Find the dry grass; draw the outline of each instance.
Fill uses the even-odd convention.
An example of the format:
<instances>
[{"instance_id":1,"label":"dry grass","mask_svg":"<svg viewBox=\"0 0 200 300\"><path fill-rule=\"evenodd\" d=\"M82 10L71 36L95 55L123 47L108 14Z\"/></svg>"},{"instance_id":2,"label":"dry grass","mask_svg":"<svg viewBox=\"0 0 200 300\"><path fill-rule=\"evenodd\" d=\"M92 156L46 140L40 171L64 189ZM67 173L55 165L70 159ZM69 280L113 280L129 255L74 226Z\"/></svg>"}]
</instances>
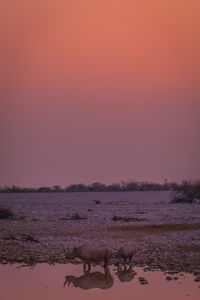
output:
<instances>
[{"instance_id":1,"label":"dry grass","mask_svg":"<svg viewBox=\"0 0 200 300\"><path fill-rule=\"evenodd\" d=\"M126 232L145 233L159 233L173 231L183 231L196 230L200 229L200 223L195 223L197 224L171 224L151 225L146 225L126 226L115 226L107 228L107 231L112 232L120 232L124 231Z\"/></svg>"}]
</instances>

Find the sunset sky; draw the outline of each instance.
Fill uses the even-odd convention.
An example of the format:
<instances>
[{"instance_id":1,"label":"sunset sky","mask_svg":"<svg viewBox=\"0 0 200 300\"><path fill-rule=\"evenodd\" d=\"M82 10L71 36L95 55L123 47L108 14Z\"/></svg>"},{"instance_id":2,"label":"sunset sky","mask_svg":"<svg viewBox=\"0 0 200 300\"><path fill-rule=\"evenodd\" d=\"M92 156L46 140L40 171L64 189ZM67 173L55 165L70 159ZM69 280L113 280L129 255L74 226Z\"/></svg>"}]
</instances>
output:
<instances>
[{"instance_id":1,"label":"sunset sky","mask_svg":"<svg viewBox=\"0 0 200 300\"><path fill-rule=\"evenodd\" d=\"M97 181L109 183L130 179L156 181L162 182L166 178L179 181L183 179L200 179L200 0L1 0L0 5L0 153L0 186L6 185L37 186L59 184L63 186L73 183L89 183Z\"/></svg>"}]
</instances>

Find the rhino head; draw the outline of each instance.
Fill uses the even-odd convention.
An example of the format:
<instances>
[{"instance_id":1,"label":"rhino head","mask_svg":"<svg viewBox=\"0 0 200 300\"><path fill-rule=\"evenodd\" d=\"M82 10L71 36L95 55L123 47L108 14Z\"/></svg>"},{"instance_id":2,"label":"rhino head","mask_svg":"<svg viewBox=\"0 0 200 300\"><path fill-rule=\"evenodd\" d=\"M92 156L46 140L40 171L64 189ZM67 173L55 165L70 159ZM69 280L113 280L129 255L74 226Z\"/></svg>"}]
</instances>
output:
<instances>
[{"instance_id":1,"label":"rhino head","mask_svg":"<svg viewBox=\"0 0 200 300\"><path fill-rule=\"evenodd\" d=\"M75 258L77 255L77 248L74 248L71 252L68 247L67 250L67 252L63 246L63 248L65 254L65 258L70 260Z\"/></svg>"},{"instance_id":2,"label":"rhino head","mask_svg":"<svg viewBox=\"0 0 200 300\"><path fill-rule=\"evenodd\" d=\"M71 283L72 283L74 287L77 287L76 282L77 278L73 276L66 276L65 279L64 286L65 288L66 284L68 284L68 288L69 287Z\"/></svg>"}]
</instances>

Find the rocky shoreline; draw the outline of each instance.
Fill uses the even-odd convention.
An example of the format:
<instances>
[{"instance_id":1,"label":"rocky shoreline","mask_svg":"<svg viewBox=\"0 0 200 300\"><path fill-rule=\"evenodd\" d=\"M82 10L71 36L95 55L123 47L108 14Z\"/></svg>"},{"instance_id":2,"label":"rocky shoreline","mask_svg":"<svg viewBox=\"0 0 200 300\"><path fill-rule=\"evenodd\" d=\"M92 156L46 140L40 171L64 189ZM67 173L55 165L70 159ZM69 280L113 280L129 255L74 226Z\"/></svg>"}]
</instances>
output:
<instances>
[{"instance_id":1,"label":"rocky shoreline","mask_svg":"<svg viewBox=\"0 0 200 300\"><path fill-rule=\"evenodd\" d=\"M153 236L148 234L140 235L134 237L134 245L132 241L135 253L132 260L132 265L140 267L148 267L149 270L160 270L164 272L171 272L174 274L184 272L194 274L197 281L200 281L200 245L193 244L189 246L181 244L173 244L164 245L156 243L156 239L162 238L157 234L153 243ZM5 238L6 237L0 239L0 264L15 263L33 265L39 263L44 263L53 264L60 263L64 264L70 262L66 260L63 249L63 246L71 246L73 249L73 242L68 243L60 238L45 238L47 239L42 238L38 240L28 235L21 235L14 238L12 236ZM118 248L117 245L122 245L120 235L114 238L106 233L104 239L101 232L101 237L105 242L103 245L116 252ZM102 242L98 244L96 239L91 237L91 239L86 241L88 245L102 246ZM130 235L124 240L124 244L130 247L131 241ZM74 246L80 245L84 243L77 243L81 236L76 236ZM111 263L114 264L119 263L118 259L112 259ZM72 263L80 263L79 258L72 261ZM200 233L195 231L194 235Z\"/></svg>"}]
</instances>

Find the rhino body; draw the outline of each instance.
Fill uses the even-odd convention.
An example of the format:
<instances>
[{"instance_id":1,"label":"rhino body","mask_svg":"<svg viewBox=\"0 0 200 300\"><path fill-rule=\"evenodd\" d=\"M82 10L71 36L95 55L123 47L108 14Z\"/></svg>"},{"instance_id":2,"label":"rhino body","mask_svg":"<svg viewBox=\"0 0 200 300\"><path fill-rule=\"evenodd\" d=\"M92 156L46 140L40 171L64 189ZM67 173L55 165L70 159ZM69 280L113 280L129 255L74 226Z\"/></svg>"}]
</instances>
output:
<instances>
[{"instance_id":1,"label":"rhino body","mask_svg":"<svg viewBox=\"0 0 200 300\"><path fill-rule=\"evenodd\" d=\"M79 258L83 260L85 264L88 264L89 269L90 267L90 262L98 263L99 262L104 261L104 263L105 267L113 255L112 251L111 251L106 248L96 248L88 246L81 246L77 248L75 248L71 251L73 252L68 252L68 254L65 250L65 255L66 259L70 259Z\"/></svg>"},{"instance_id":2,"label":"rhino body","mask_svg":"<svg viewBox=\"0 0 200 300\"><path fill-rule=\"evenodd\" d=\"M78 287L85 290L96 288L105 289L111 288L113 286L114 280L110 273L109 269L108 267L104 267L104 274L100 272L99 271L90 273L89 271L85 271L83 275L79 277L71 276L66 276L65 278L64 287L68 282L68 286L72 283L74 287Z\"/></svg>"}]
</instances>

